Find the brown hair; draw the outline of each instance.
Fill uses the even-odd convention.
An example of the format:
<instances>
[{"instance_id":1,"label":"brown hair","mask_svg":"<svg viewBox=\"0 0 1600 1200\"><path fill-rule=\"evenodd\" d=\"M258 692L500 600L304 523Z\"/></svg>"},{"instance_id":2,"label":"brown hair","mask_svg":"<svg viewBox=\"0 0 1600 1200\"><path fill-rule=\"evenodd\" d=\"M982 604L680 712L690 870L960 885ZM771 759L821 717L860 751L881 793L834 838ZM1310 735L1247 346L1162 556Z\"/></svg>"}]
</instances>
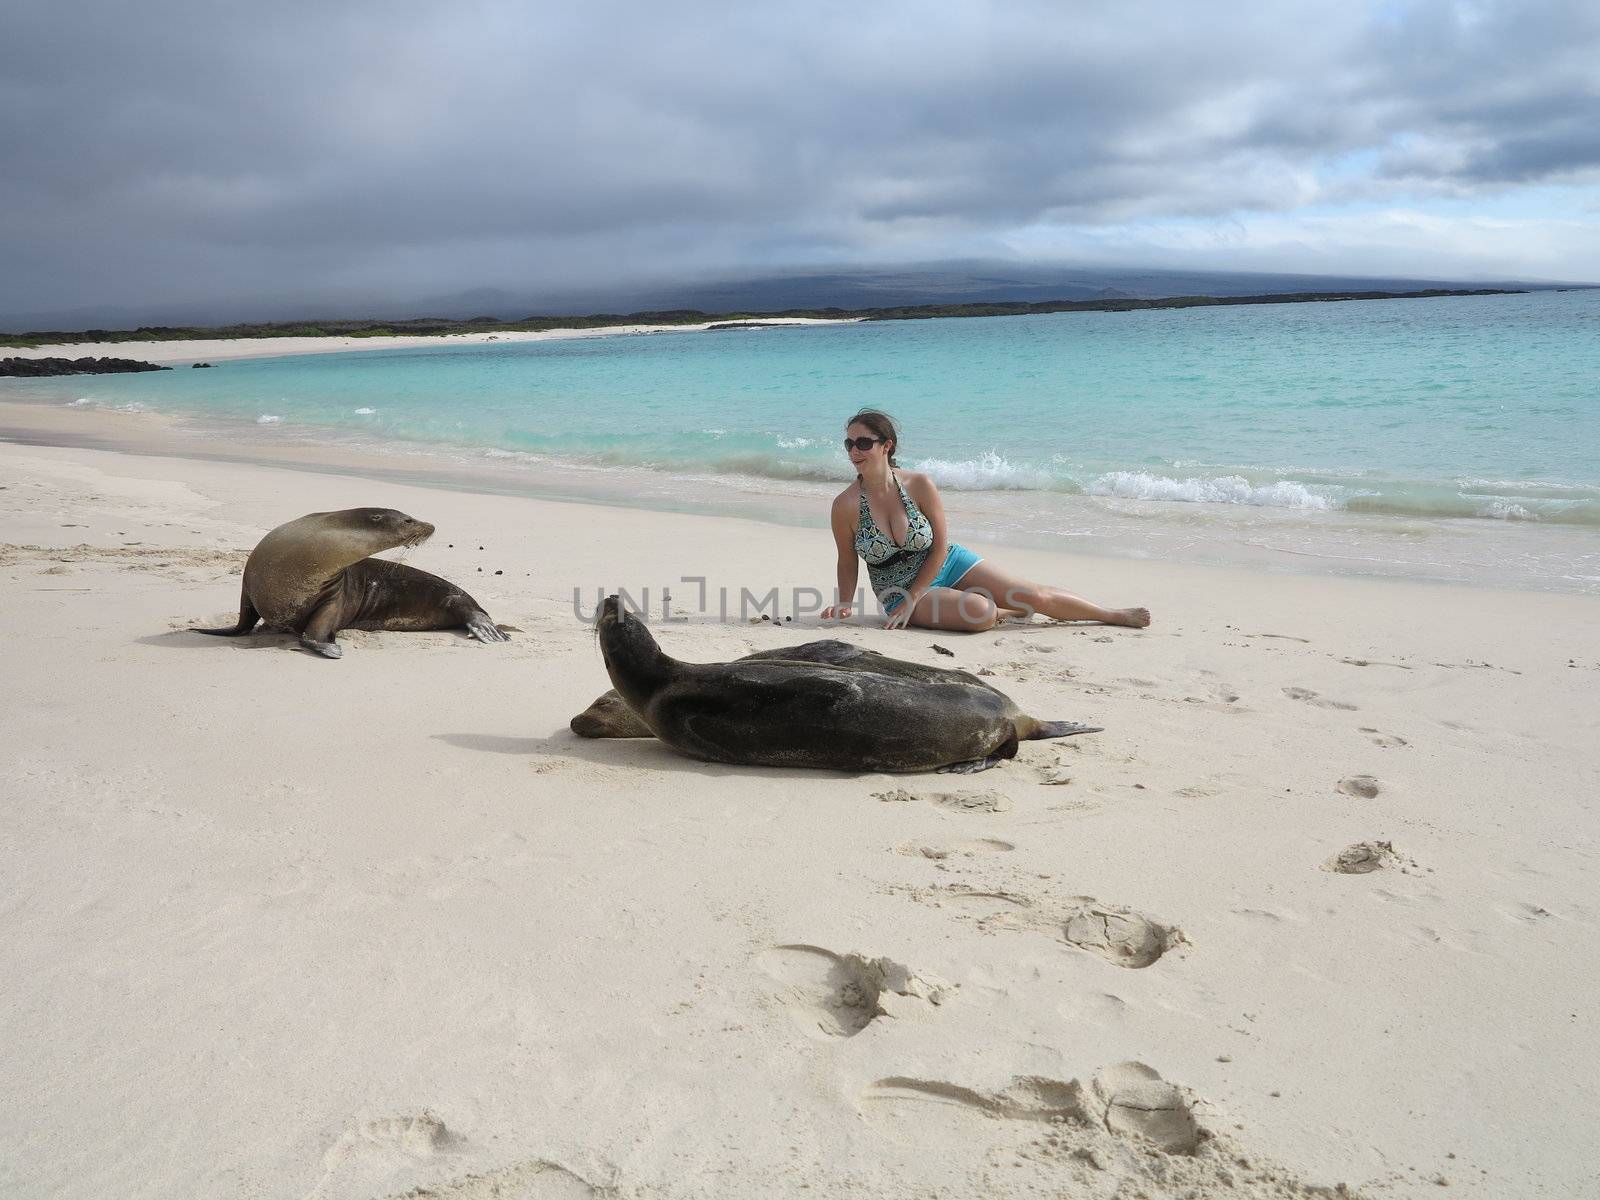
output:
<instances>
[{"instance_id":1,"label":"brown hair","mask_svg":"<svg viewBox=\"0 0 1600 1200\"><path fill-rule=\"evenodd\" d=\"M898 449L899 438L897 425L890 415L882 411L868 408L858 411L847 423L847 429L852 425L863 425L872 431L873 435L890 443L889 460L890 467L900 467L894 454Z\"/></svg>"}]
</instances>

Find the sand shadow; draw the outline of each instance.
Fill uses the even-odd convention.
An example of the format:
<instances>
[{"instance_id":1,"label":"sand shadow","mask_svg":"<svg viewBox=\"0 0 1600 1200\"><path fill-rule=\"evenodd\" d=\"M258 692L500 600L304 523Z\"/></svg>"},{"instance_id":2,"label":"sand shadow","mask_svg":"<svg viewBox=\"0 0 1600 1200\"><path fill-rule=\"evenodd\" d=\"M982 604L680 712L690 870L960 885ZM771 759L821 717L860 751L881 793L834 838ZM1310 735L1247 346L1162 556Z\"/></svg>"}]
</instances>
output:
<instances>
[{"instance_id":1,"label":"sand shadow","mask_svg":"<svg viewBox=\"0 0 1600 1200\"><path fill-rule=\"evenodd\" d=\"M438 733L431 737L462 749L496 753L529 756L549 755L550 739L515 737L487 734L459 733Z\"/></svg>"},{"instance_id":2,"label":"sand shadow","mask_svg":"<svg viewBox=\"0 0 1600 1200\"><path fill-rule=\"evenodd\" d=\"M136 639L138 644L167 649L223 649L246 650L298 648L298 638L291 634L264 632L229 638L203 634L190 630L175 630L160 634L147 635Z\"/></svg>"},{"instance_id":3,"label":"sand shadow","mask_svg":"<svg viewBox=\"0 0 1600 1200\"><path fill-rule=\"evenodd\" d=\"M682 756L655 738L583 738L564 730L543 738L526 738L474 733L436 733L431 737L460 748L484 752L523 755L533 759L576 760L614 769L653 770L711 778L730 777L764 778L775 780L821 780L839 782L881 781L887 779L945 779L934 774L899 776L876 772L849 773L838 771L802 768L743 766L699 761Z\"/></svg>"}]
</instances>

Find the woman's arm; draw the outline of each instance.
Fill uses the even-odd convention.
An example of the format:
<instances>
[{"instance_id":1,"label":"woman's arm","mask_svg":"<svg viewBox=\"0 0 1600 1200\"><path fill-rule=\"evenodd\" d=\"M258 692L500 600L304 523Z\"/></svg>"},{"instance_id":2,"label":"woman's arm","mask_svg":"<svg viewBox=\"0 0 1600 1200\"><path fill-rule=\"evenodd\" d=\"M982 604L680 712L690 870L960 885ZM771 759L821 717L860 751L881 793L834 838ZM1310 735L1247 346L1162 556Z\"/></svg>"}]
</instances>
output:
<instances>
[{"instance_id":1,"label":"woman's arm","mask_svg":"<svg viewBox=\"0 0 1600 1200\"><path fill-rule=\"evenodd\" d=\"M915 579L910 584L905 602L897 608L886 623L885 628L892 629L908 626L913 609L928 591L943 566L948 551L949 541L945 514L937 488L927 475L919 473L903 473L902 478L906 483L908 493L927 518L933 533L933 541L922 567Z\"/></svg>"},{"instance_id":2,"label":"woman's arm","mask_svg":"<svg viewBox=\"0 0 1600 1200\"><path fill-rule=\"evenodd\" d=\"M854 549L856 510L848 501L848 492L836 498L832 506L831 523L837 551L837 603L824 609L821 614L822 619L846 619L851 615L852 607L849 601L853 599L859 575L859 562Z\"/></svg>"}]
</instances>

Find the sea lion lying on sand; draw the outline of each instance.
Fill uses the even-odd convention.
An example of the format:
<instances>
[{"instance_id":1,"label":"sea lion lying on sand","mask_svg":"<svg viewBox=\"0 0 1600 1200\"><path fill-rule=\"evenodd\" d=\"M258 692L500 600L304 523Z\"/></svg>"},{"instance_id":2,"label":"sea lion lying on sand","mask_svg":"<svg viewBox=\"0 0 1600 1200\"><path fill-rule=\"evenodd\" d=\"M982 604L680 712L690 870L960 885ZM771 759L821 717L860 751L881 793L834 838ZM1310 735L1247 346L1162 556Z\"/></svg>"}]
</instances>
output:
<instances>
[{"instance_id":1,"label":"sea lion lying on sand","mask_svg":"<svg viewBox=\"0 0 1600 1200\"><path fill-rule=\"evenodd\" d=\"M856 772L979 771L1015 756L1019 741L1098 731L1095 727L1066 722L1041 722L1023 713L1007 696L966 672L905 662L835 642L808 643L806 658L786 658L783 651L764 652L729 663L696 664L678 661L663 653L644 624L611 595L602 604L596 623L603 655L619 701L650 732L681 754L697 759L745 765L824 768ZM596 721L619 727L614 708L604 696L573 724L601 709Z\"/></svg>"},{"instance_id":2,"label":"sea lion lying on sand","mask_svg":"<svg viewBox=\"0 0 1600 1200\"><path fill-rule=\"evenodd\" d=\"M914 679L935 680L953 674L949 670L892 658L834 638L806 643L798 646L760 651L744 656L739 662L763 659L777 659L846 665ZM648 725L622 699L613 688L600 696L584 711L572 718L569 725L573 732L586 738L646 738L655 736ZM988 686L969 674L959 673L981 686Z\"/></svg>"},{"instance_id":3,"label":"sea lion lying on sand","mask_svg":"<svg viewBox=\"0 0 1600 1200\"><path fill-rule=\"evenodd\" d=\"M231 628L195 629L200 633L234 637L246 635L260 622L272 629L295 633L305 647L330 658L342 657L334 636L343 628L422 631L461 628L483 643L509 640L471 596L443 579L408 565L368 557L393 547L418 545L434 533L434 526L393 509L361 508L307 515L274 528L254 548L244 568L238 625Z\"/></svg>"}]
</instances>

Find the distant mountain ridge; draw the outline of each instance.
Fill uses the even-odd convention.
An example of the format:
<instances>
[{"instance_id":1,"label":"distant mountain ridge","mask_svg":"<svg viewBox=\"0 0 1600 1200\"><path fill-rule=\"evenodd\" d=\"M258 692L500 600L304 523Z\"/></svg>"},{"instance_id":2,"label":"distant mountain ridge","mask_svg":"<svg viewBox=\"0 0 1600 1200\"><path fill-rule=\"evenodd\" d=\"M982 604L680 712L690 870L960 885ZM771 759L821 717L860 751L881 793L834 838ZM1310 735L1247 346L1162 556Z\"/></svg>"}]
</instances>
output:
<instances>
[{"instance_id":1,"label":"distant mountain ridge","mask_svg":"<svg viewBox=\"0 0 1600 1200\"><path fill-rule=\"evenodd\" d=\"M485 287L403 301L348 296L336 301L286 297L252 301L136 306L94 306L65 311L0 313L0 330L16 334L36 329L123 330L155 325L206 325L322 319L493 318L512 321L530 317L693 309L709 313L774 312L790 309L858 309L937 304L1030 303L1053 300L1154 299L1175 296L1233 297L1267 294L1481 288L1531 290L1594 286L1518 280L1465 281L1393 276L1340 276L1084 267L985 262L958 262L899 267L795 271L756 276L654 282L598 288L556 288L527 291Z\"/></svg>"}]
</instances>

